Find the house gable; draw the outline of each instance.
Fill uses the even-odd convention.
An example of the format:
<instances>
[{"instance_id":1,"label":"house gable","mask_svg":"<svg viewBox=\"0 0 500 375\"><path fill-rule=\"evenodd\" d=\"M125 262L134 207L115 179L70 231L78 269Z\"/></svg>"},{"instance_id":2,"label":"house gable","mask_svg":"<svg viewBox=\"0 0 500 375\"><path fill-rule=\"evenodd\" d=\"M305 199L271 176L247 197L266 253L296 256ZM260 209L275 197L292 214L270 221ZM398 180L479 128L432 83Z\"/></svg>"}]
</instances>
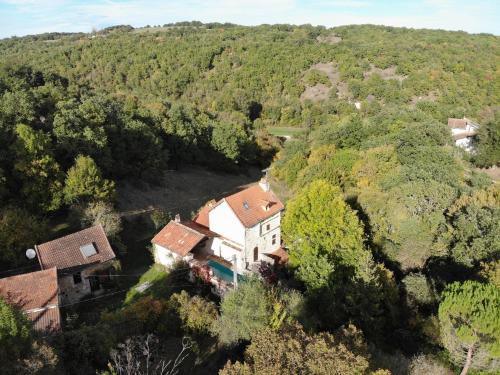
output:
<instances>
[{"instance_id":1,"label":"house gable","mask_svg":"<svg viewBox=\"0 0 500 375\"><path fill-rule=\"evenodd\" d=\"M245 244L245 227L228 203L224 198L220 203L213 208L209 213L210 230L224 237L241 245Z\"/></svg>"}]
</instances>

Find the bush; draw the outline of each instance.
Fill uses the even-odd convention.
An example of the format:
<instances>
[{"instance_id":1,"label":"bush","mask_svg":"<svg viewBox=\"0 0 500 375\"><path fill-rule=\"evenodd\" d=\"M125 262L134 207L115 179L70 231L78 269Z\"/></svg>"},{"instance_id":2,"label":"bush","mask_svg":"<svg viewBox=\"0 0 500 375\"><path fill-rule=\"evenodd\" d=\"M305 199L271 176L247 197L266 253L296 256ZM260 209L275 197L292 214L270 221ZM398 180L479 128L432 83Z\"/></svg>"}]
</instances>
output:
<instances>
[{"instance_id":1,"label":"bush","mask_svg":"<svg viewBox=\"0 0 500 375\"><path fill-rule=\"evenodd\" d=\"M426 278L424 274L418 273L412 273L403 278L403 283L406 290L406 293L409 304L414 306L417 305L426 305L435 302L435 299L432 291Z\"/></svg>"}]
</instances>

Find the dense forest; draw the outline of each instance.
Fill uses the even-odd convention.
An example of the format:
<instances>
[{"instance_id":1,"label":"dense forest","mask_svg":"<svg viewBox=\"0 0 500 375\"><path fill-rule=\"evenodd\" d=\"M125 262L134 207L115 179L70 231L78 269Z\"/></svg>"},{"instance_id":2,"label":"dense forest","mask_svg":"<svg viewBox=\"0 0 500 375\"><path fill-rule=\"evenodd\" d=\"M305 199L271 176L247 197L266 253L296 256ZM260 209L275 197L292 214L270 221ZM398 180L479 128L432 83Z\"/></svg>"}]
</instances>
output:
<instances>
[{"instance_id":1,"label":"dense forest","mask_svg":"<svg viewBox=\"0 0 500 375\"><path fill-rule=\"evenodd\" d=\"M164 171L194 164L222 173L240 173L252 166L270 166L274 189L288 199L281 231L291 259L277 280L251 279L219 301L203 288L168 288L184 278L182 266L166 275L153 268L147 275L161 284L142 297L130 292L120 308L106 309L93 324L74 322L68 313L65 332L52 339L37 337L20 314L0 300L0 361L3 373L78 374L121 374L120 365L128 353L143 352L146 343L173 361L163 373L278 374L454 374L466 366L473 375L500 372L500 188L483 170L500 166L500 38L492 35L363 25L333 28L283 25L244 26L188 22L136 29L121 25L88 34L46 34L0 40L0 273L28 266L24 250L53 236L50 226L64 216L86 225L107 218L106 230L115 248L126 249L116 208L116 186L123 181L145 181L153 185ZM471 155L455 146L446 119L466 117L481 124ZM169 216L158 214L151 219L160 226ZM189 358L176 368L175 361Z\"/></svg>"}]
</instances>

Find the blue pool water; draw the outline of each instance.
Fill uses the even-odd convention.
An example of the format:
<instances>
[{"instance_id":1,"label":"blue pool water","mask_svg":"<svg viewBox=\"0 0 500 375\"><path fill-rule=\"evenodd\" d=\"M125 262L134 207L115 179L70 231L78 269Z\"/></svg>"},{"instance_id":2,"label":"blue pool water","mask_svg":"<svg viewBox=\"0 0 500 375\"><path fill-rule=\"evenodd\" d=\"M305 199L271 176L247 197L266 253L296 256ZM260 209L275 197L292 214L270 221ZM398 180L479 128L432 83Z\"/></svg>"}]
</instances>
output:
<instances>
[{"instance_id":1,"label":"blue pool water","mask_svg":"<svg viewBox=\"0 0 500 375\"><path fill-rule=\"evenodd\" d=\"M233 282L233 271L230 269L217 262L210 260L208 260L207 264L213 271L215 276L225 281L230 283ZM238 281L242 281L243 280L243 276L238 274Z\"/></svg>"}]
</instances>

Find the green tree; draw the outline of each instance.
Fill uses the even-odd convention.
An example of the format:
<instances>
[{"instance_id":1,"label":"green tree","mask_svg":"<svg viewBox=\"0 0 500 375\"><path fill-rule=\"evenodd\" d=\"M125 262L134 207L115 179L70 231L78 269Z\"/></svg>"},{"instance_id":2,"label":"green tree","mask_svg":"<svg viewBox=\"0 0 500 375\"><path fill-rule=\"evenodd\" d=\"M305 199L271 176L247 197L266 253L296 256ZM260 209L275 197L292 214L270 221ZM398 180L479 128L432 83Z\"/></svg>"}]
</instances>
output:
<instances>
[{"instance_id":1,"label":"green tree","mask_svg":"<svg viewBox=\"0 0 500 375\"><path fill-rule=\"evenodd\" d=\"M114 182L103 178L100 170L92 158L80 155L75 160L74 166L68 170L64 188L65 201L69 204L82 203L93 201L110 201L114 198L115 190L115 186Z\"/></svg>"},{"instance_id":2,"label":"green tree","mask_svg":"<svg viewBox=\"0 0 500 375\"><path fill-rule=\"evenodd\" d=\"M26 249L31 248L39 241L45 238L47 231L47 227L46 222L31 214L27 211L23 209L14 207L6 207L0 210L0 265L12 268L23 264L27 262L25 255Z\"/></svg>"},{"instance_id":3,"label":"green tree","mask_svg":"<svg viewBox=\"0 0 500 375\"><path fill-rule=\"evenodd\" d=\"M316 180L301 190L288 202L287 209L282 225L283 235L286 242L291 247L290 258L291 264L300 267L302 257L310 255L327 257L333 264L353 269L359 275L366 275L367 267L371 261L371 254L363 248L363 228L355 212L347 206L343 199L340 189L323 180Z\"/></svg>"},{"instance_id":4,"label":"green tree","mask_svg":"<svg viewBox=\"0 0 500 375\"><path fill-rule=\"evenodd\" d=\"M27 125L19 124L16 128L17 141L14 147L17 155L16 162L14 166L16 173L22 181L22 187L21 191L25 199L31 207L36 207L43 211L53 211L58 209L62 202L62 174L58 164L52 154L50 136L42 131L37 131Z\"/></svg>"},{"instance_id":5,"label":"green tree","mask_svg":"<svg viewBox=\"0 0 500 375\"><path fill-rule=\"evenodd\" d=\"M0 360L3 366L12 366L12 363L21 358L30 347L31 341L31 325L30 323L20 310L10 305L0 296Z\"/></svg>"},{"instance_id":6,"label":"green tree","mask_svg":"<svg viewBox=\"0 0 500 375\"><path fill-rule=\"evenodd\" d=\"M213 332L217 334L221 342L228 344L232 344L244 340L249 341L253 333L269 325L273 312L273 302L264 284L258 279L253 278L239 284L237 289L230 291L225 295L220 307L220 316L213 326Z\"/></svg>"},{"instance_id":7,"label":"green tree","mask_svg":"<svg viewBox=\"0 0 500 375\"><path fill-rule=\"evenodd\" d=\"M477 369L497 370L500 363L500 309L500 288L490 284L484 284L474 281L467 281L462 284L457 282L448 286L444 292L442 301L439 307L439 318L443 342L456 363L463 366L462 375L466 374L470 368Z\"/></svg>"},{"instance_id":8,"label":"green tree","mask_svg":"<svg viewBox=\"0 0 500 375\"><path fill-rule=\"evenodd\" d=\"M243 127L236 124L222 122L215 124L212 133L211 143L214 149L232 162L238 162L244 157L244 149L248 141L248 137Z\"/></svg>"},{"instance_id":9,"label":"green tree","mask_svg":"<svg viewBox=\"0 0 500 375\"><path fill-rule=\"evenodd\" d=\"M494 118L480 127L478 132L477 141L477 153L473 158L473 162L480 167L500 166L500 111L496 111Z\"/></svg>"}]
</instances>

